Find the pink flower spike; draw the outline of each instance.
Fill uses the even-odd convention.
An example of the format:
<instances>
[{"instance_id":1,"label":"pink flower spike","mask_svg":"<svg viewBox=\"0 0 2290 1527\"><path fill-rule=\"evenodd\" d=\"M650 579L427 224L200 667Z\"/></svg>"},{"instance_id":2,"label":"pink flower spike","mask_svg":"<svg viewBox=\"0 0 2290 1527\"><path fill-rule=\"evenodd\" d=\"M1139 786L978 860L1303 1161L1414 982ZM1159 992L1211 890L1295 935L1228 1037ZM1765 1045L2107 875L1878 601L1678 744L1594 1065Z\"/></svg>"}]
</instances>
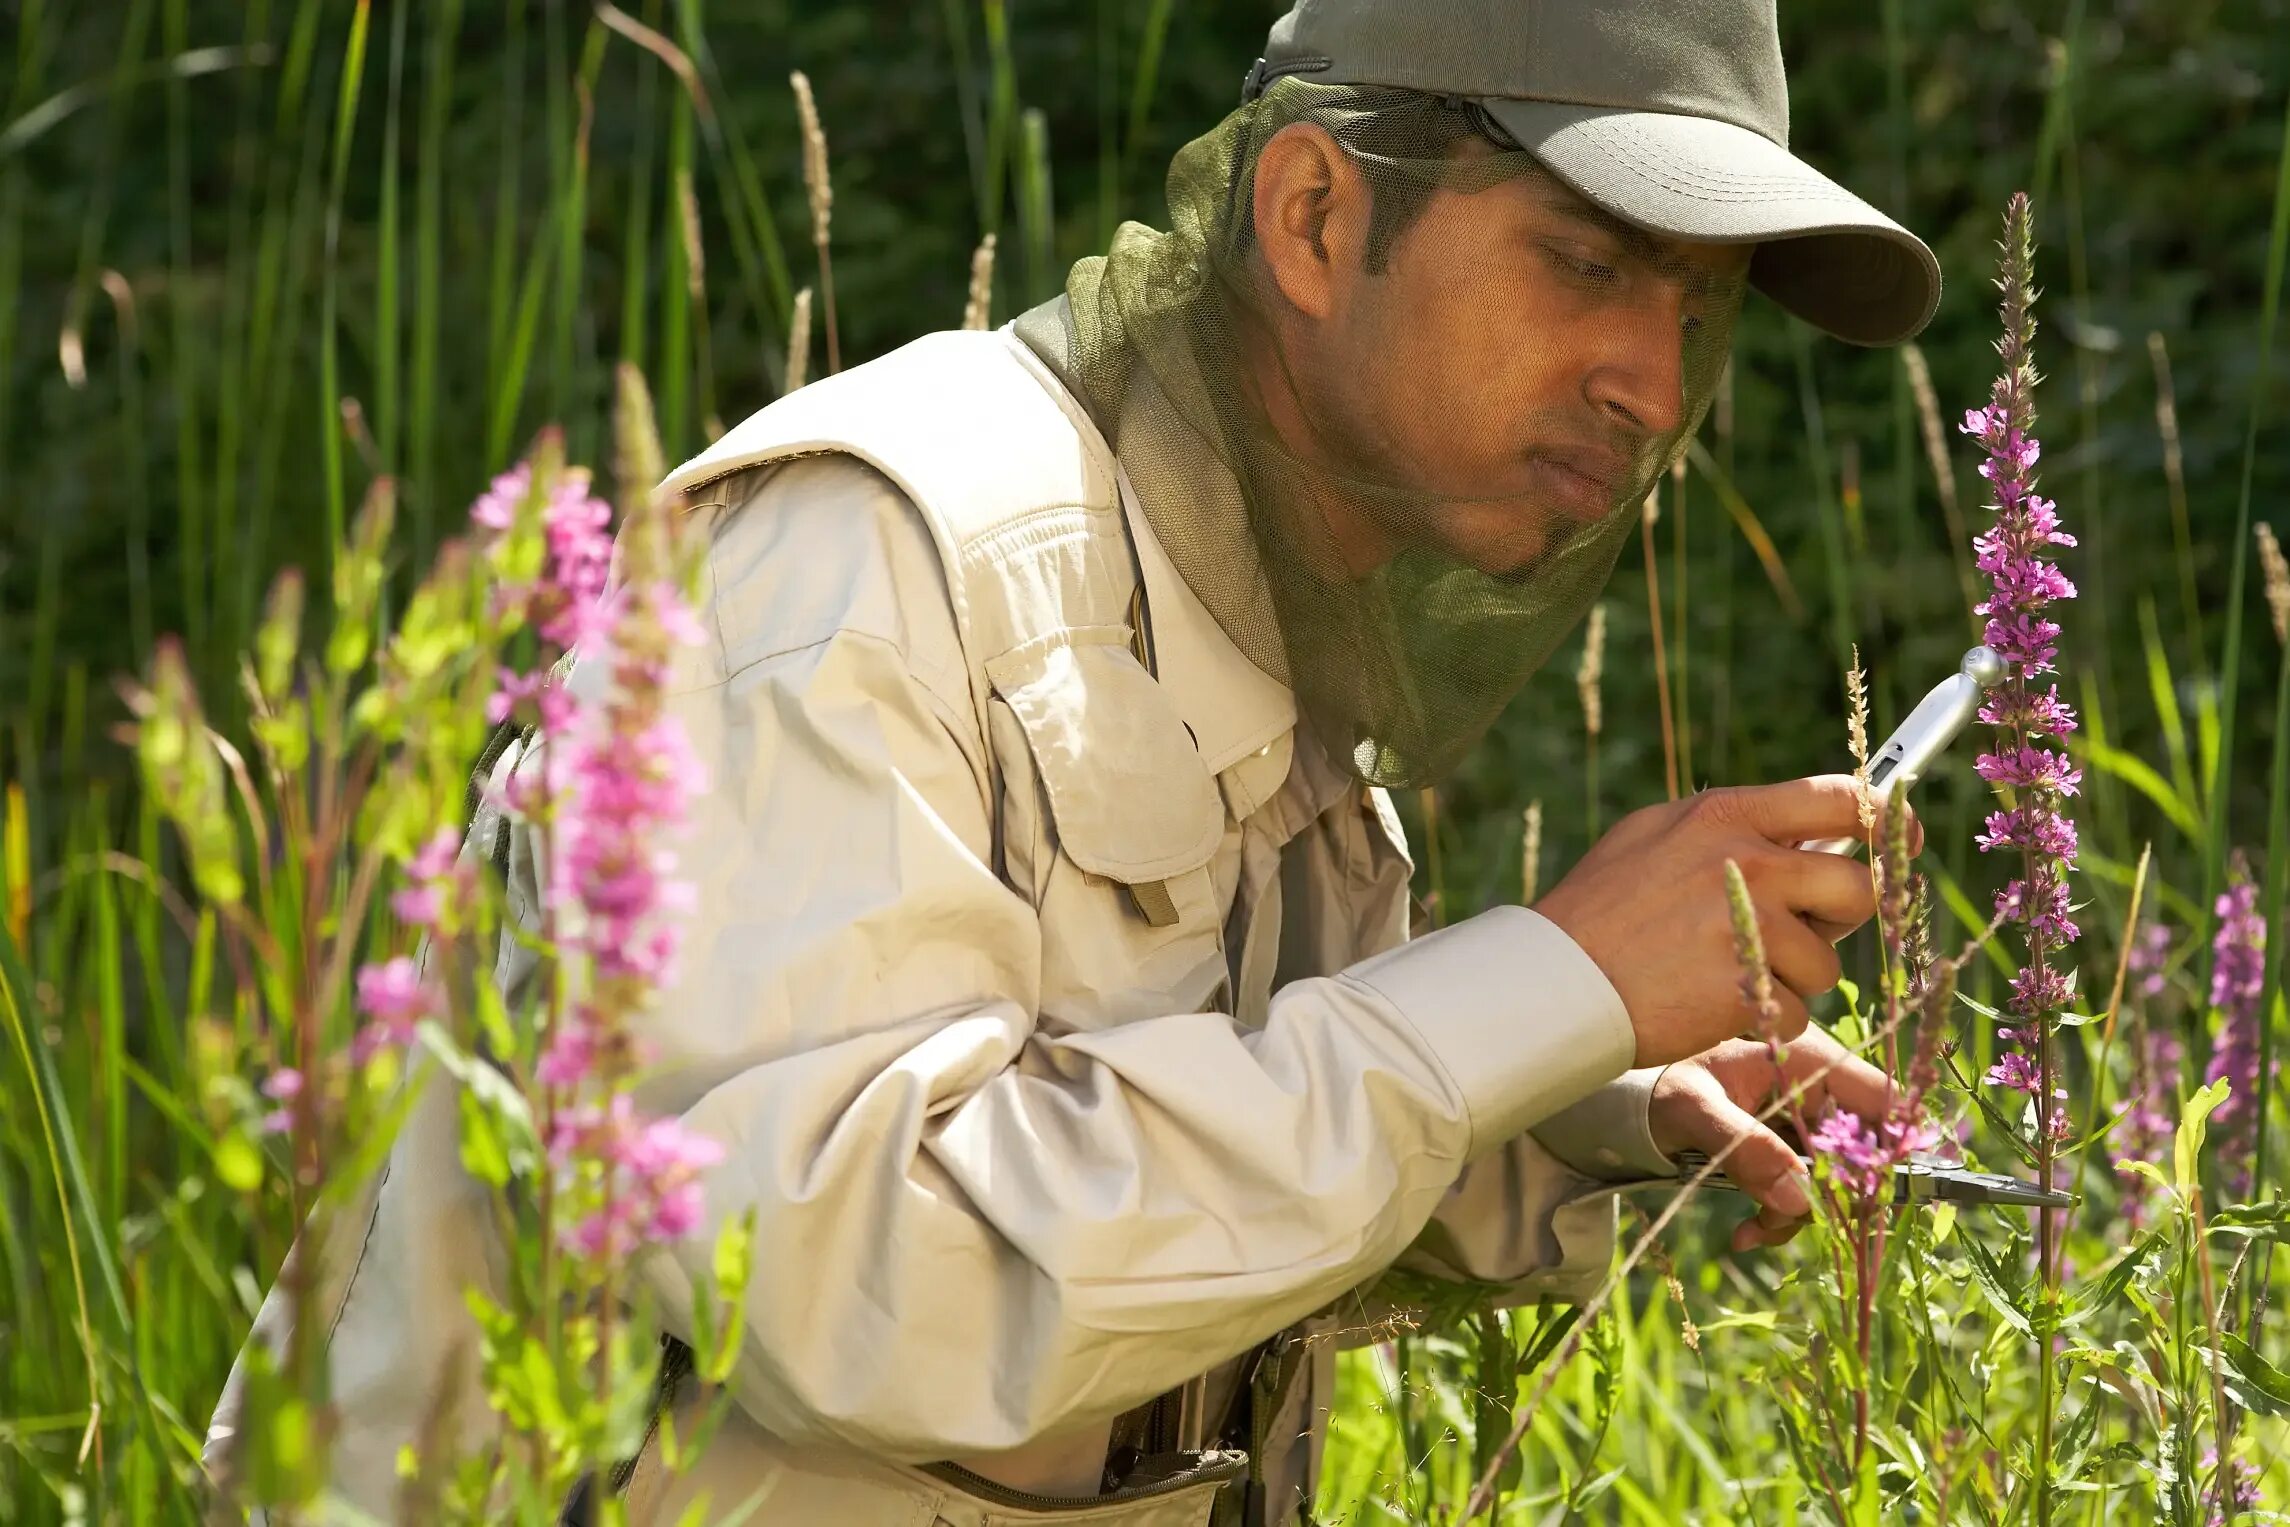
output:
<instances>
[{"instance_id":1,"label":"pink flower spike","mask_svg":"<svg viewBox=\"0 0 2290 1527\"><path fill-rule=\"evenodd\" d=\"M368 1016L384 1024L411 1023L433 1011L433 994L423 985L418 967L410 957L398 956L381 965L366 965L357 973L357 1008Z\"/></svg>"},{"instance_id":2,"label":"pink flower spike","mask_svg":"<svg viewBox=\"0 0 2290 1527\"><path fill-rule=\"evenodd\" d=\"M531 470L528 464L521 463L496 477L471 507L471 520L479 526L497 532L505 532L513 526L517 507L531 490Z\"/></svg>"}]
</instances>

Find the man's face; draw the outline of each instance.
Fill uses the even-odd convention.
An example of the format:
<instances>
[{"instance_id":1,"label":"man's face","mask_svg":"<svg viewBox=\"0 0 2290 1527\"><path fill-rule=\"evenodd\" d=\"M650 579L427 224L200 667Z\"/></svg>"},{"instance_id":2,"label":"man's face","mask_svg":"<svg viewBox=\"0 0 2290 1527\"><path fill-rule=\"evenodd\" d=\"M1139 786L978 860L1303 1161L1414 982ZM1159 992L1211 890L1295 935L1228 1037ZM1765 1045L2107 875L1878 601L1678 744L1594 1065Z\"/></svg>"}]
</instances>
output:
<instances>
[{"instance_id":1,"label":"man's face","mask_svg":"<svg viewBox=\"0 0 2290 1527\"><path fill-rule=\"evenodd\" d=\"M1750 247L1658 240L1611 217L1547 174L1532 169L1482 189L1435 189L1380 263L1362 254L1370 191L1356 164L1340 156L1326 163L1301 154L1273 171L1295 184L1325 173L1317 230L1307 215L1274 222L1263 246L1284 292L1300 284L1306 295L1277 325L1287 398L1270 409L1292 450L1344 476L1399 490L1333 494L1321 505L1355 573L1375 566L1407 544L1431 543L1478 570L1499 576L1522 572L1568 527L1602 520L1651 480L1697 389L1713 376L1746 273ZM1323 270L1306 270L1314 247L1326 257ZM1258 185L1261 231L1266 186Z\"/></svg>"}]
</instances>

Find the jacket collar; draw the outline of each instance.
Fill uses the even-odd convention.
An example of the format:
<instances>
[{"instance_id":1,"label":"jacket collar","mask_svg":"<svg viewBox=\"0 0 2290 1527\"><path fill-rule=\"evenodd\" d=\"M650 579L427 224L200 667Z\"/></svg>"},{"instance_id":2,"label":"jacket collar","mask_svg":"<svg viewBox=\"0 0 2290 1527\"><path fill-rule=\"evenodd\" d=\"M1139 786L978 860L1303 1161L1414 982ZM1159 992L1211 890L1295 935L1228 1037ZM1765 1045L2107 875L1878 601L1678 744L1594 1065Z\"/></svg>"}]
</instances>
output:
<instances>
[{"instance_id":1,"label":"jacket collar","mask_svg":"<svg viewBox=\"0 0 2290 1527\"><path fill-rule=\"evenodd\" d=\"M1126 469L1116 464L1121 501L1144 586L1150 641L1157 675L1180 711L1209 770L1217 774L1246 756L1265 748L1295 728L1297 714L1291 689L1252 663L1227 635L1174 566L1141 505Z\"/></svg>"},{"instance_id":2,"label":"jacket collar","mask_svg":"<svg viewBox=\"0 0 2290 1527\"><path fill-rule=\"evenodd\" d=\"M1076 346L1070 298L1062 294L1014 320L1007 328L1013 344L1036 363L1045 384L1065 393L1077 422L1114 463L1121 503L1144 588L1150 648L1156 673L1178 708L1205 763L1216 775L1295 730L1298 713L1288 684L1257 666L1228 635L1173 560L1152 526L1156 514L1193 536L1217 538L1218 545L1187 547L1190 565L1216 568L1270 597L1257 570L1257 553L1238 483L1210 450L1179 446L1189 433L1149 368L1137 365L1123 394L1120 420L1094 419L1074 372ZM1125 453L1110 445L1116 437L1133 442Z\"/></svg>"}]
</instances>

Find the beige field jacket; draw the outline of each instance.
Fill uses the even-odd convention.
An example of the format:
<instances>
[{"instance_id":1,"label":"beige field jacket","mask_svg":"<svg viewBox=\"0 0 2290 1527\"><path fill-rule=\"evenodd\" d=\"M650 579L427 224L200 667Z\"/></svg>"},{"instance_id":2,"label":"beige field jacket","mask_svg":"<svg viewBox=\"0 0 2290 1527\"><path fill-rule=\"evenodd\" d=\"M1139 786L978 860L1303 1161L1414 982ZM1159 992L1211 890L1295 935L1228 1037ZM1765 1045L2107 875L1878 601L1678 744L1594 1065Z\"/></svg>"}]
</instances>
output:
<instances>
[{"instance_id":1,"label":"beige field jacket","mask_svg":"<svg viewBox=\"0 0 2290 1527\"><path fill-rule=\"evenodd\" d=\"M1611 1183L1660 1172L1627 1014L1597 965L1536 912L1503 907L1407 942L1409 861L1389 801L1340 770L1299 726L1290 694L1241 655L1174 572L1104 441L1048 371L1008 332L937 335L777 403L671 477L708 548L704 647L681 658L671 703L712 778L676 851L696 894L675 984L641 1037L654 1061L640 1098L728 1147L707 1185L711 1221L753 1212L757 1246L731 1423L680 1480L642 1459L626 1489L634 1522L671 1522L703 1490L713 1513L758 1522L1196 1527L1233 1510L1230 1460L1201 1451L1159 1484L1095 1499L1114 1418L1166 1394L1183 1445L1210 1450L1246 1352L1283 1329L1307 1333L1303 1370L1258 1459L1270 1519L1295 1521L1318 1461L1336 1344L1381 1316L1369 1286L1391 1265L1503 1284L1510 1299L1581 1296L1612 1255ZM445 1412L469 1446L490 1431L460 1288L491 1281L491 1218L458 1161L452 1098L436 1085L417 1104L371 1216L332 1236L318 1281L342 1423L334 1477L347 1504L389 1518L396 1452ZM708 1257L713 1225L643 1267L673 1316ZM515 832L510 893L529 916L538 842ZM280 1341L286 1316L274 1291L255 1339ZM235 1375L209 1446L225 1448L234 1425ZM505 950L499 979L515 989L522 957Z\"/></svg>"}]
</instances>

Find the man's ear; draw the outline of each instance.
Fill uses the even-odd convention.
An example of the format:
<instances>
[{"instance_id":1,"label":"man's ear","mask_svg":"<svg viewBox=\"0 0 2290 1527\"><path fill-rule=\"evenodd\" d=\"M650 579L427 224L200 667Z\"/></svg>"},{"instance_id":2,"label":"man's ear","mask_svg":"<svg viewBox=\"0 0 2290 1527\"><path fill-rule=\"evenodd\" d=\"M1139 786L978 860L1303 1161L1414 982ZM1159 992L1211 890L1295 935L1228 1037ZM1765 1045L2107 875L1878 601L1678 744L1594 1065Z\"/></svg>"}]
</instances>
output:
<instances>
[{"instance_id":1,"label":"man's ear","mask_svg":"<svg viewBox=\"0 0 2290 1527\"><path fill-rule=\"evenodd\" d=\"M1373 191L1359 168L1322 126L1298 121L1278 130L1260 151L1253 178L1252 213L1256 243L1283 298L1307 317L1326 320L1334 310L1341 291L1361 267Z\"/></svg>"}]
</instances>

